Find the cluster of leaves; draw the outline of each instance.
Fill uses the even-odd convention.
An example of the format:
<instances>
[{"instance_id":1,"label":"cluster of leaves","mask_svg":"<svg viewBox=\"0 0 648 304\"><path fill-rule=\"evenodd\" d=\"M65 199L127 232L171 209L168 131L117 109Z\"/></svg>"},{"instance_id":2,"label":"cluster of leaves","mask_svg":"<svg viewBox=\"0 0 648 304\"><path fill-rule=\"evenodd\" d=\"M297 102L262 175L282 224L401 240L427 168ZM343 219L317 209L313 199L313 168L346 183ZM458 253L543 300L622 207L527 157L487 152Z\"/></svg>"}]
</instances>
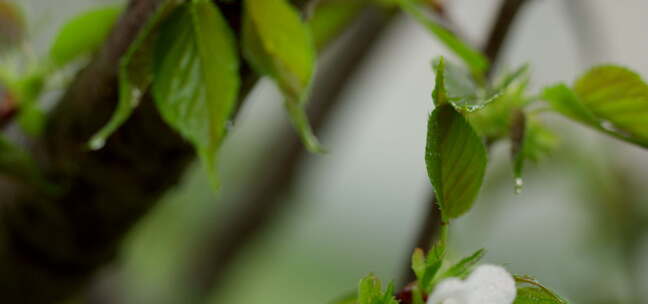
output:
<instances>
[{"instance_id":1,"label":"cluster of leaves","mask_svg":"<svg viewBox=\"0 0 648 304\"><path fill-rule=\"evenodd\" d=\"M468 276L473 269L483 257L485 253L485 249L480 249L471 255L464 258L458 262L443 268L448 263L446 253L446 232L445 228L441 238L426 255L422 249L416 249L413 254L411 261L411 266L417 278L416 285L411 290L411 295L412 303L418 304L422 304L427 295L431 293L438 282L446 278L454 277L463 279Z\"/></svg>"},{"instance_id":2,"label":"cluster of leaves","mask_svg":"<svg viewBox=\"0 0 648 304\"><path fill-rule=\"evenodd\" d=\"M499 80L492 82L486 77L489 63L485 56L462 41L428 15L423 0L321 0L306 20L288 0L242 0L241 32L236 34L216 3L209 0L165 0L148 20L119 63L119 103L110 121L88 141L91 148L100 149L106 141L130 116L146 92L150 92L163 119L194 145L216 185L217 155L242 95L240 66L246 63L258 74L272 79L284 96L286 110L306 147L311 151L319 153L322 149L310 126L304 110L316 65L317 50L322 48L367 5L378 3L392 9L400 9L413 17L463 62L463 66L455 65L441 58L432 62L437 77L433 93L434 109L429 117L425 156L427 171L441 210L443 223L448 223L471 209L482 185L488 160L487 145L498 140L510 138L514 177L519 188L524 165L527 160L536 161L556 145L556 137L542 122L537 106L545 100L555 112L609 135L648 148L648 86L639 75L626 68L612 65L598 66L585 73L571 86L560 84L549 86L537 94L528 94L529 69L525 66L504 74ZM106 38L121 12L122 7L109 7L86 12L74 18L62 27L45 59L20 73L4 67L0 71L0 83L19 104L19 123L28 133L37 135L42 128L44 115L37 103L53 74L94 53ZM465 277L484 254L480 251L441 271L446 263L445 237L426 256L420 249L414 252L411 265L417 277L415 302L420 304L439 280L449 277ZM17 8L0 0L0 52L7 52L20 47L27 28ZM36 168L21 151L0 137L0 169L20 178L35 181L39 179ZM392 285L384 292L377 277L369 276L361 281L358 294L349 303L374 304L394 304ZM517 277L518 283L530 285L519 289L517 303L565 303L560 298L528 277Z\"/></svg>"},{"instance_id":3,"label":"cluster of leaves","mask_svg":"<svg viewBox=\"0 0 648 304\"><path fill-rule=\"evenodd\" d=\"M164 120L194 145L216 185L217 152L226 134L241 95L240 54L257 73L272 78L285 96L287 112L308 149L317 153L322 150L310 127L304 109L315 68L316 50L334 37L369 1L354 1L352 6L346 1L329 1L319 4L309 20L303 20L299 11L286 0L243 0L240 45L219 6L208 0L165 0L147 21L120 61L118 72L119 80L119 102L111 120L88 141L90 149L100 149L111 135L128 119L146 92L150 91ZM93 54L104 41L122 11L122 7L108 7L83 12L66 23L55 38L47 58L34 63L38 68L20 73L3 68L0 74L0 82L19 103L19 122L29 134L39 135L45 116L36 103L46 88L46 83L56 72ZM1 39L13 42L12 50L18 47L17 37L24 32L24 22L17 7L0 1L0 14L10 16L14 19L4 18L0 28Z\"/></svg>"}]
</instances>

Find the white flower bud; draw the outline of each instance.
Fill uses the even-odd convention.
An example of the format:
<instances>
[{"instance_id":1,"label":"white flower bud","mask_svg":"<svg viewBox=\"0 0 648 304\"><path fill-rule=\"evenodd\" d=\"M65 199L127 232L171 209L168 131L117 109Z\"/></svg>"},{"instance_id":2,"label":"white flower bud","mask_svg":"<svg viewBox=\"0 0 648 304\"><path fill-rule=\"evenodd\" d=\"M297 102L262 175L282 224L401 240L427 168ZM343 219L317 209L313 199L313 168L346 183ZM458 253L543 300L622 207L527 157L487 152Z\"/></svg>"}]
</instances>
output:
<instances>
[{"instance_id":1,"label":"white flower bud","mask_svg":"<svg viewBox=\"0 0 648 304\"><path fill-rule=\"evenodd\" d=\"M512 304L516 295L516 288L514 279L505 269L499 266L486 264L476 268L465 281L460 280L456 278L449 278L440 282L428 299L427 304Z\"/></svg>"}]
</instances>

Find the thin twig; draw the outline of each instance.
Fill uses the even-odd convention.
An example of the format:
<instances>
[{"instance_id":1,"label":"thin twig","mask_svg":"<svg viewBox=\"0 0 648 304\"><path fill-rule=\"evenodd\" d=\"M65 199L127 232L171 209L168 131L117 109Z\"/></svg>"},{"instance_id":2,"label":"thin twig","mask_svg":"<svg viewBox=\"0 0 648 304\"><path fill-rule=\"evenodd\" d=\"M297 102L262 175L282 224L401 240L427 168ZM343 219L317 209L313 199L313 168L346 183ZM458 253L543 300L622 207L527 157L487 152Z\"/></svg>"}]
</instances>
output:
<instances>
[{"instance_id":1,"label":"thin twig","mask_svg":"<svg viewBox=\"0 0 648 304\"><path fill-rule=\"evenodd\" d=\"M491 63L488 72L489 77L494 71L496 66L499 62L499 58L502 53L502 49L509 36L510 31L515 20L524 4L528 2L527 0L503 0L501 4L493 25L490 32L489 37L483 51Z\"/></svg>"},{"instance_id":2,"label":"thin twig","mask_svg":"<svg viewBox=\"0 0 648 304\"><path fill-rule=\"evenodd\" d=\"M258 180L251 185L247 195L233 205L240 206L228 219L228 223L212 228L214 232L201 243L207 247L197 251L199 255L189 270L190 287L194 289L193 297L200 301L204 301L209 292L218 286L229 271L233 261L245 250L245 246L261 234L279 215L280 211L284 210L288 201L283 196L292 186L308 154L290 127L286 127L280 134L270 149L272 158L265 162L266 166L258 169ZM371 9L360 18L348 41L328 65L324 67L317 77L309 105L309 114L313 128L317 131L322 130L340 102L340 94L351 78L362 64L366 56L387 26L391 18L381 10Z\"/></svg>"},{"instance_id":3,"label":"thin twig","mask_svg":"<svg viewBox=\"0 0 648 304\"><path fill-rule=\"evenodd\" d=\"M401 277L399 286L404 287L410 282L415 280L415 276L411 269L410 262L410 254L416 248L420 248L426 251L430 249L431 245L437 238L442 224L440 211L437 204L435 193L431 191L425 207L427 211L415 238L414 246L409 248ZM486 44L483 50L489 59L491 63L489 67L488 76L492 75L492 72L499 59L502 47L507 38L514 19L518 14L525 0L503 0Z\"/></svg>"}]
</instances>

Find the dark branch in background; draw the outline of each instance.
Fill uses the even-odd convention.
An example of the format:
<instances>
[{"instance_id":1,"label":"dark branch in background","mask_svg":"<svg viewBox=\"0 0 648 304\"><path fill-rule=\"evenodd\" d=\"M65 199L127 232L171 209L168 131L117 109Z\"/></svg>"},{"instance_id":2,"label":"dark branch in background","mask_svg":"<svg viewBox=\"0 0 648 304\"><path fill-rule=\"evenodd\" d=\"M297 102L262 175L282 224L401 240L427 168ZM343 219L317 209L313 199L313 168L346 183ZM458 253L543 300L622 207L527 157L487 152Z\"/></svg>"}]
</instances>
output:
<instances>
[{"instance_id":1,"label":"dark branch in background","mask_svg":"<svg viewBox=\"0 0 648 304\"><path fill-rule=\"evenodd\" d=\"M124 235L132 226L159 198L167 189L176 184L193 156L193 150L161 120L150 98L146 97L133 116L107 143L104 149L94 152L87 149L87 140L107 122L117 103L117 72L118 62L148 18L163 0L132 0L102 48L87 67L80 72L48 119L47 126L43 139L33 143L34 153L51 181L60 187L56 194L39 193L34 189L17 185L2 193L0 205L0 277L6 278L0 286L3 301L7 303L56 303L75 295L86 286L97 269L112 260Z\"/></svg>"},{"instance_id":2,"label":"dark branch in background","mask_svg":"<svg viewBox=\"0 0 648 304\"><path fill-rule=\"evenodd\" d=\"M571 0L562 2L564 9L566 20L570 23L573 37L576 42L577 49L579 53L579 57L582 65L587 66L596 63L605 58L607 53L609 52L609 48L605 41L609 41L603 31L596 12L592 6L592 1L586 0Z\"/></svg>"},{"instance_id":3,"label":"dark branch in background","mask_svg":"<svg viewBox=\"0 0 648 304\"><path fill-rule=\"evenodd\" d=\"M230 270L230 266L246 247L264 231L287 205L289 201L284 196L294 183L298 174L305 163L307 152L291 128L286 126L269 149L267 155L272 158L265 161L265 166L257 169L257 180L251 184L245 196L232 205L240 207L227 217L228 221L223 225L219 225L208 231L213 231L201 244L207 247L196 251L198 255L189 271L189 286L194 289L193 296L199 301L205 301L211 290L218 287ZM338 105L340 94L362 63L392 17L377 9L369 9L361 16L350 34L348 41L332 58L328 65L322 67L316 79L308 109L313 128L320 133Z\"/></svg>"},{"instance_id":4,"label":"dark branch in background","mask_svg":"<svg viewBox=\"0 0 648 304\"><path fill-rule=\"evenodd\" d=\"M499 60L501 51L508 37L513 22L526 0L503 0L494 22L485 46L483 49L491 64L487 73L490 77ZM440 211L437 203L435 194L432 190L425 206L426 212L416 237L413 247L408 249L399 286L403 287L416 279L410 265L410 255L416 247L427 251L431 248L432 244L437 238L442 224Z\"/></svg>"},{"instance_id":5,"label":"dark branch in background","mask_svg":"<svg viewBox=\"0 0 648 304\"><path fill-rule=\"evenodd\" d=\"M488 39L483 51L491 63L488 73L489 77L493 73L496 67L499 62L499 58L502 52L502 49L509 36L510 30L523 5L529 1L525 0L503 0L501 4L493 25L489 34Z\"/></svg>"}]
</instances>

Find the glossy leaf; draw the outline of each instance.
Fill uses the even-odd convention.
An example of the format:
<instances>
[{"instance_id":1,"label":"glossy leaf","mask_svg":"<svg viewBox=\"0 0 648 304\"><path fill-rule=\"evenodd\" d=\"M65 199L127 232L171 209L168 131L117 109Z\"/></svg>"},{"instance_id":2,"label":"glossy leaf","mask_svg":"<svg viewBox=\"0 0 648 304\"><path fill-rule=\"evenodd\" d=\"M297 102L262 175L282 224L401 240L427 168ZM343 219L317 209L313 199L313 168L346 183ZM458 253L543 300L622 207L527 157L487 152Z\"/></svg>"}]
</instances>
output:
<instances>
[{"instance_id":1,"label":"glossy leaf","mask_svg":"<svg viewBox=\"0 0 648 304\"><path fill-rule=\"evenodd\" d=\"M461 216L471 208L482 184L484 176L487 160L486 150L482 141L463 116L459 113L449 104L445 104L436 108L430 116L428 122L428 132L426 148L426 160L428 175L435 190L444 221Z\"/></svg>"},{"instance_id":2,"label":"glossy leaf","mask_svg":"<svg viewBox=\"0 0 648 304\"><path fill-rule=\"evenodd\" d=\"M83 55L86 55L98 49L101 44L103 43L113 26L122 11L122 7L109 7L85 12L75 17L63 26L55 39L50 51L50 59L55 66L62 66L74 60Z\"/></svg>"},{"instance_id":3,"label":"glossy leaf","mask_svg":"<svg viewBox=\"0 0 648 304\"><path fill-rule=\"evenodd\" d=\"M89 144L92 149L100 149L104 144L107 138L119 128L130 116L139 103L142 95L149 87L153 79L153 62L155 43L159 33L158 30L161 24L173 11L178 5L176 1L170 0L166 0L149 19L139 33L124 55L120 60L119 71L119 101L117 107L110 120L103 128L94 135Z\"/></svg>"},{"instance_id":4,"label":"glossy leaf","mask_svg":"<svg viewBox=\"0 0 648 304\"><path fill-rule=\"evenodd\" d=\"M443 63L445 79L445 85L449 101L460 111L464 113L469 113L483 110L497 100L511 88L514 84L527 76L528 68L526 65L519 68L510 73L506 73L494 86L487 85L477 81L471 73L463 67L444 60ZM432 66L435 71L439 71L442 58L432 61Z\"/></svg>"},{"instance_id":5,"label":"glossy leaf","mask_svg":"<svg viewBox=\"0 0 648 304\"><path fill-rule=\"evenodd\" d=\"M6 51L16 48L24 38L26 29L25 21L22 14L16 5L7 1L0 0L0 54Z\"/></svg>"},{"instance_id":6,"label":"glossy leaf","mask_svg":"<svg viewBox=\"0 0 648 304\"><path fill-rule=\"evenodd\" d=\"M648 149L648 85L635 73L622 67L610 66L600 66L592 69L579 79L572 89L563 84L555 85L544 89L542 96L557 112L607 134Z\"/></svg>"},{"instance_id":7,"label":"glossy leaf","mask_svg":"<svg viewBox=\"0 0 648 304\"><path fill-rule=\"evenodd\" d=\"M588 108L593 114L620 131L637 138L648 140L648 86L640 76L634 72L622 67L608 65L593 68L575 82L574 91L584 106Z\"/></svg>"},{"instance_id":8,"label":"glossy leaf","mask_svg":"<svg viewBox=\"0 0 648 304\"><path fill-rule=\"evenodd\" d=\"M192 143L196 148L214 181L216 174L216 154L224 138L231 115L236 103L240 83L238 71L238 57L233 35L220 11L210 0L199 0L187 4L178 9L162 27L158 44L156 49L154 78L152 88L157 106L164 120Z\"/></svg>"},{"instance_id":9,"label":"glossy leaf","mask_svg":"<svg viewBox=\"0 0 648 304\"><path fill-rule=\"evenodd\" d=\"M403 10L413 17L429 31L440 41L460 58L461 58L474 74L481 75L486 71L489 65L488 59L479 51L471 47L462 41L449 31L428 17L414 0L398 0Z\"/></svg>"},{"instance_id":10,"label":"glossy leaf","mask_svg":"<svg viewBox=\"0 0 648 304\"><path fill-rule=\"evenodd\" d=\"M310 127L304 108L308 95L315 68L315 61L316 57L315 46L308 26L301 20L300 13L285 0L245 0L245 13L243 25L243 53L246 59L258 73L273 78L278 85L286 99L286 105L293 124L299 132L303 142L310 151L322 151L320 146Z\"/></svg>"}]
</instances>

